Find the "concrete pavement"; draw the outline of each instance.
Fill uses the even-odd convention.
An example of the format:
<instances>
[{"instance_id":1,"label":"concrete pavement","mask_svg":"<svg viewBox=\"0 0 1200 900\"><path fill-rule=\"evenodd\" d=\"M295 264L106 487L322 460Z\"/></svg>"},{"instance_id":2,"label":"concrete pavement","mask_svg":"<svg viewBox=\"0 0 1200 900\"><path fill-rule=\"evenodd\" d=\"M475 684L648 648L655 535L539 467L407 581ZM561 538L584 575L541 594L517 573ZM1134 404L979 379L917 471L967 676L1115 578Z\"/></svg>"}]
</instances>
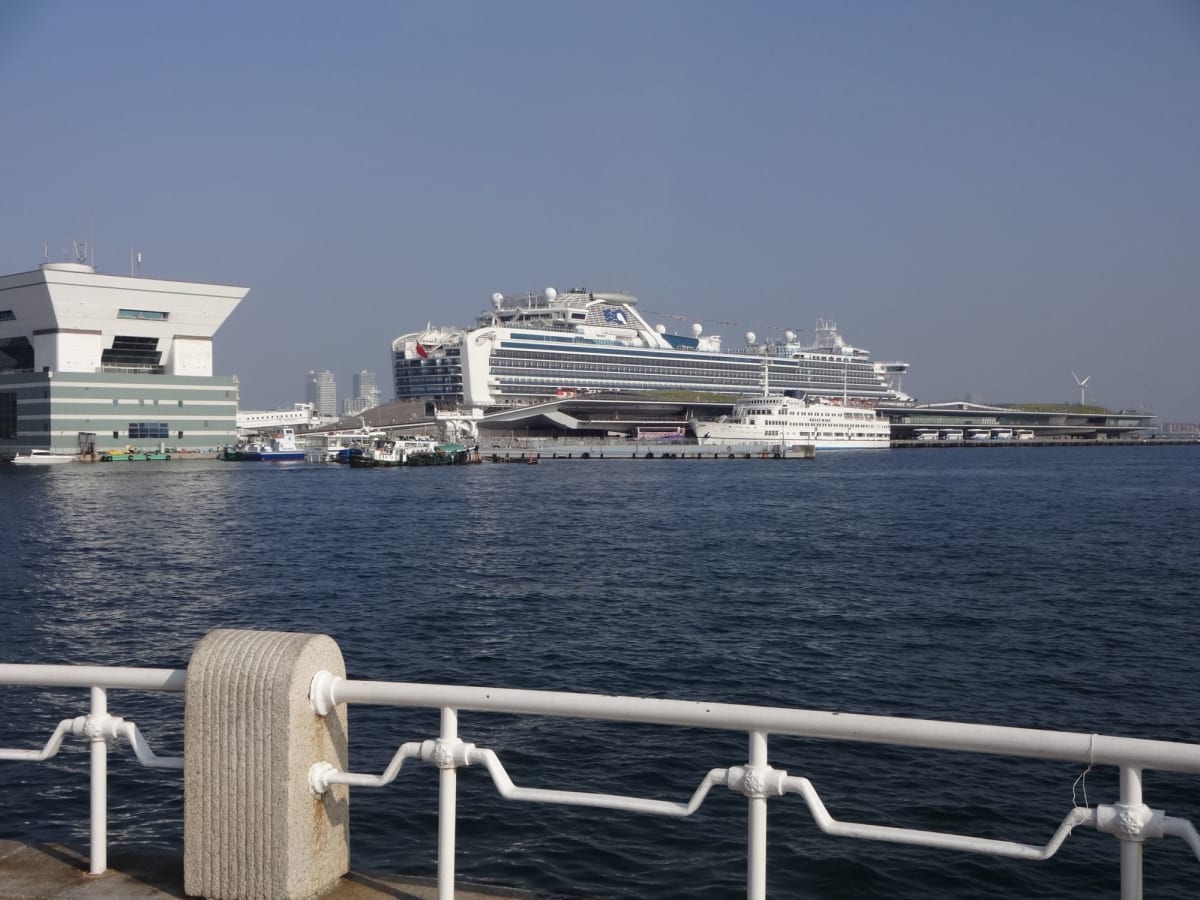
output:
<instances>
[{"instance_id":1,"label":"concrete pavement","mask_svg":"<svg viewBox=\"0 0 1200 900\"><path fill-rule=\"evenodd\" d=\"M0 900L179 900L188 896L183 891L183 867L181 854L163 850L109 848L109 870L101 876L89 876L87 854L59 845L32 846L14 841L0 841ZM321 900L437 900L436 882L431 879L409 878L352 872L343 878L337 887L322 896ZM553 900L547 895L524 891L477 886L459 886L455 900Z\"/></svg>"}]
</instances>

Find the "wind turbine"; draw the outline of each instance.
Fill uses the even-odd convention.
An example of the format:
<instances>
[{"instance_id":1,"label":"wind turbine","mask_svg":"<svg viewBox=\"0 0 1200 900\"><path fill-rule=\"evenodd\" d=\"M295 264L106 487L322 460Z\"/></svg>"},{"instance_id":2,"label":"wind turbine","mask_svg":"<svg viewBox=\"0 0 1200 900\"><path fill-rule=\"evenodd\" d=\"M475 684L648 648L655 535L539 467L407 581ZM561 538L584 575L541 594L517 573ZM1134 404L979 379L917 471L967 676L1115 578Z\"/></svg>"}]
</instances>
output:
<instances>
[{"instance_id":1,"label":"wind turbine","mask_svg":"<svg viewBox=\"0 0 1200 900\"><path fill-rule=\"evenodd\" d=\"M1082 379L1072 370L1071 374L1076 382L1080 389L1080 406L1085 405L1085 389L1086 385L1092 376L1088 376Z\"/></svg>"}]
</instances>

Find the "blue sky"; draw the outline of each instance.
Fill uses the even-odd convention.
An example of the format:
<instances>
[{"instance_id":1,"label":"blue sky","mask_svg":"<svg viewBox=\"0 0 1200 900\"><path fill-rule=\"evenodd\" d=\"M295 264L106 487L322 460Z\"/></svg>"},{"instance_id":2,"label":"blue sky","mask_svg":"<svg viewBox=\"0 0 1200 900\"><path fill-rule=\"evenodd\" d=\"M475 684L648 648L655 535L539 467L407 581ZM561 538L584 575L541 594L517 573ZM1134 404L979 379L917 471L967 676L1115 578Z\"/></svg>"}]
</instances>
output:
<instances>
[{"instance_id":1,"label":"blue sky","mask_svg":"<svg viewBox=\"0 0 1200 900\"><path fill-rule=\"evenodd\" d=\"M632 291L653 319L680 314L736 346L747 329L765 336L832 318L850 342L913 366L904 387L923 400L1078 400L1071 372L1092 376L1087 398L1109 406L1146 408L1168 420L1200 420L1195 361L1200 313L1200 4L1189 0L997 0L993 2L630 2L0 3L0 95L7 126L0 142L0 273L26 271L94 230L97 268L128 273L130 247L142 251L146 275L247 285L251 292L216 337L216 371L239 375L246 409L300 401L308 369L333 369L344 397L358 368L375 369L388 397L390 340L427 323L467 325L494 293L581 286Z\"/></svg>"}]
</instances>

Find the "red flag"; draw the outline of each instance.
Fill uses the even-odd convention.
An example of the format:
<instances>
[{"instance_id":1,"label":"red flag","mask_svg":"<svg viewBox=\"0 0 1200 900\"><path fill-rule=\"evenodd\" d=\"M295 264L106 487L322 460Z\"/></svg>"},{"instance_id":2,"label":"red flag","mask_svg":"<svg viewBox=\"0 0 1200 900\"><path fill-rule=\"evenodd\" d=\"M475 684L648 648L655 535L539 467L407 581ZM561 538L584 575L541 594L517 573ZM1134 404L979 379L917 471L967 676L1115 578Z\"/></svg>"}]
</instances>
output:
<instances>
[{"instance_id":1,"label":"red flag","mask_svg":"<svg viewBox=\"0 0 1200 900\"><path fill-rule=\"evenodd\" d=\"M428 357L428 352L426 348L418 341L415 346L416 353L420 358L425 359Z\"/></svg>"}]
</instances>

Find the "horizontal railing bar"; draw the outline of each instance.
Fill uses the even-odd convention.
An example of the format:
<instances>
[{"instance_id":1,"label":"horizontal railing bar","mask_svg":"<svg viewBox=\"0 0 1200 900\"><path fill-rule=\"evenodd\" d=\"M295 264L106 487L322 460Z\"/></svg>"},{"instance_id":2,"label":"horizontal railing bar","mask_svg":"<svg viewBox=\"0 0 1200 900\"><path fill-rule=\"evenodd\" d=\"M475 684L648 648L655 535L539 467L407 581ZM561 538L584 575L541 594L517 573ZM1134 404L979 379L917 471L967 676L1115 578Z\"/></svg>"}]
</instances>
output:
<instances>
[{"instance_id":1,"label":"horizontal railing bar","mask_svg":"<svg viewBox=\"0 0 1200 900\"><path fill-rule=\"evenodd\" d=\"M1200 745L1154 740L968 723L807 710L621 696L412 683L360 681L318 676L314 681L314 692L328 691L326 698L313 697L319 710L322 700L350 703L456 709L498 713L551 716L727 730L949 750L1200 774Z\"/></svg>"},{"instance_id":2,"label":"horizontal railing bar","mask_svg":"<svg viewBox=\"0 0 1200 900\"><path fill-rule=\"evenodd\" d=\"M182 693L185 688L187 669L114 667L78 665L0 664L0 685L18 685L48 687L73 687L77 688L98 687L110 689L128 689Z\"/></svg>"}]
</instances>

